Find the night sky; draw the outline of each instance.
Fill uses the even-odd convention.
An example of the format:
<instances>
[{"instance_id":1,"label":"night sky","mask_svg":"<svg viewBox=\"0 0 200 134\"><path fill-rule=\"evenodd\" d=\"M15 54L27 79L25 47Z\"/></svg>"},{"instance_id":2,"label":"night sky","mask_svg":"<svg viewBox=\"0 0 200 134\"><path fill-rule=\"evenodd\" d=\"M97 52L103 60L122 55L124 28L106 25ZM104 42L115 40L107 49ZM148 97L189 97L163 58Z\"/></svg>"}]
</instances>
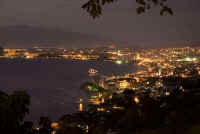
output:
<instances>
[{"instance_id":1,"label":"night sky","mask_svg":"<svg viewBox=\"0 0 200 134\"><path fill-rule=\"evenodd\" d=\"M135 0L120 0L116 3L111 5L106 6L102 16L94 21L81 7L87 0L0 0L0 27L23 25L42 27L51 28L59 28L67 32L75 32L88 35L92 38L97 36L103 38L108 39L115 43L119 45L129 45L142 44L146 46L154 44L155 46L158 45L177 44L185 43L185 41L190 41L194 43L200 42L200 0L168 0L168 5L172 8L174 12L174 16L168 16L163 17L159 15L159 7L156 7L145 14L141 15L136 15L136 6ZM77 40L79 39L77 35Z\"/></svg>"}]
</instances>

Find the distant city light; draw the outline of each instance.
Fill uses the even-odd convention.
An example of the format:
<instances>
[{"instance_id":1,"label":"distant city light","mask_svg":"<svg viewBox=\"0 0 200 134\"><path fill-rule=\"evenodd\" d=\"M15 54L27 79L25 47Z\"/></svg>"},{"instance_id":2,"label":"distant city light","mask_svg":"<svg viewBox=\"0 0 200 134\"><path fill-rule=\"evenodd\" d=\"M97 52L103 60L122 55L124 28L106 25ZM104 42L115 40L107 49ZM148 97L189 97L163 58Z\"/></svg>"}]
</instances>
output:
<instances>
[{"instance_id":1,"label":"distant city light","mask_svg":"<svg viewBox=\"0 0 200 134\"><path fill-rule=\"evenodd\" d=\"M196 61L197 59L198 58L193 58L193 61Z\"/></svg>"},{"instance_id":2,"label":"distant city light","mask_svg":"<svg viewBox=\"0 0 200 134\"><path fill-rule=\"evenodd\" d=\"M83 99L81 97L79 101L80 102L79 105L79 110L80 112L83 111Z\"/></svg>"},{"instance_id":3,"label":"distant city light","mask_svg":"<svg viewBox=\"0 0 200 134\"><path fill-rule=\"evenodd\" d=\"M116 63L118 64L122 64L122 61L121 60L117 60Z\"/></svg>"}]
</instances>

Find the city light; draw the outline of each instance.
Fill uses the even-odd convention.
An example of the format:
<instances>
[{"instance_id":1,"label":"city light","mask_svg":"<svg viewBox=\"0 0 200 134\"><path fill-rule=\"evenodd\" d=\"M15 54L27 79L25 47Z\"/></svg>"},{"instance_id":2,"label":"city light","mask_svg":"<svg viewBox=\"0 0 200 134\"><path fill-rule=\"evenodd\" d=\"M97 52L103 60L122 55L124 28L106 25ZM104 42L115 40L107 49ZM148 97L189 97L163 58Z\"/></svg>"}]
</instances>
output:
<instances>
[{"instance_id":1,"label":"city light","mask_svg":"<svg viewBox=\"0 0 200 134\"><path fill-rule=\"evenodd\" d=\"M138 97L134 97L134 102L137 104L139 104L140 101Z\"/></svg>"},{"instance_id":2,"label":"city light","mask_svg":"<svg viewBox=\"0 0 200 134\"><path fill-rule=\"evenodd\" d=\"M117 60L116 63L118 64L122 64L122 61L121 60Z\"/></svg>"}]
</instances>

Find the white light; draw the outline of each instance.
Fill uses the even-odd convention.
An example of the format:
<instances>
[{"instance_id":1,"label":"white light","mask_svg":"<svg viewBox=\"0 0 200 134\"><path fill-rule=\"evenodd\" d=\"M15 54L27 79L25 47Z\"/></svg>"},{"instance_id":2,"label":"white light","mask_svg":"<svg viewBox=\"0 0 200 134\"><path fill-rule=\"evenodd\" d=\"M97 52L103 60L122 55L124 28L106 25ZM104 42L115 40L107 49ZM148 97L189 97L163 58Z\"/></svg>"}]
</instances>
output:
<instances>
[{"instance_id":1,"label":"white light","mask_svg":"<svg viewBox=\"0 0 200 134\"><path fill-rule=\"evenodd\" d=\"M121 60L117 60L116 63L118 64L122 64L122 61Z\"/></svg>"},{"instance_id":2,"label":"white light","mask_svg":"<svg viewBox=\"0 0 200 134\"><path fill-rule=\"evenodd\" d=\"M191 61L194 60L188 57L184 59L186 60L184 61Z\"/></svg>"}]
</instances>

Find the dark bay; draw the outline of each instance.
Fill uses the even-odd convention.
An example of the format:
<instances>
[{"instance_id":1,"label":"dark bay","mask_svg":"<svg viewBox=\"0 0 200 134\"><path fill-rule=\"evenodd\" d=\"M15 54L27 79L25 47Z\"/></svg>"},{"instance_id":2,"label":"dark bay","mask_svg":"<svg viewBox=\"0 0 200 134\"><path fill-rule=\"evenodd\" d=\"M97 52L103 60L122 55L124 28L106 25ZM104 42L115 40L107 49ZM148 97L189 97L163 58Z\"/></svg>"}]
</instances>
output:
<instances>
[{"instance_id":1,"label":"dark bay","mask_svg":"<svg viewBox=\"0 0 200 134\"><path fill-rule=\"evenodd\" d=\"M86 61L59 60L34 60L12 59L0 59L0 89L7 92L11 92L15 90L27 90L31 98L30 114L25 118L28 120L38 120L40 116L49 116L52 120L57 119L63 114L75 112L77 109L77 104L75 103L80 97L87 98L87 94L79 88L82 84L89 79L88 72L88 68L94 68L98 70L101 76L102 75L120 74L128 72L134 72L136 69L134 65L127 64L123 64L119 65L112 62Z\"/></svg>"}]
</instances>

